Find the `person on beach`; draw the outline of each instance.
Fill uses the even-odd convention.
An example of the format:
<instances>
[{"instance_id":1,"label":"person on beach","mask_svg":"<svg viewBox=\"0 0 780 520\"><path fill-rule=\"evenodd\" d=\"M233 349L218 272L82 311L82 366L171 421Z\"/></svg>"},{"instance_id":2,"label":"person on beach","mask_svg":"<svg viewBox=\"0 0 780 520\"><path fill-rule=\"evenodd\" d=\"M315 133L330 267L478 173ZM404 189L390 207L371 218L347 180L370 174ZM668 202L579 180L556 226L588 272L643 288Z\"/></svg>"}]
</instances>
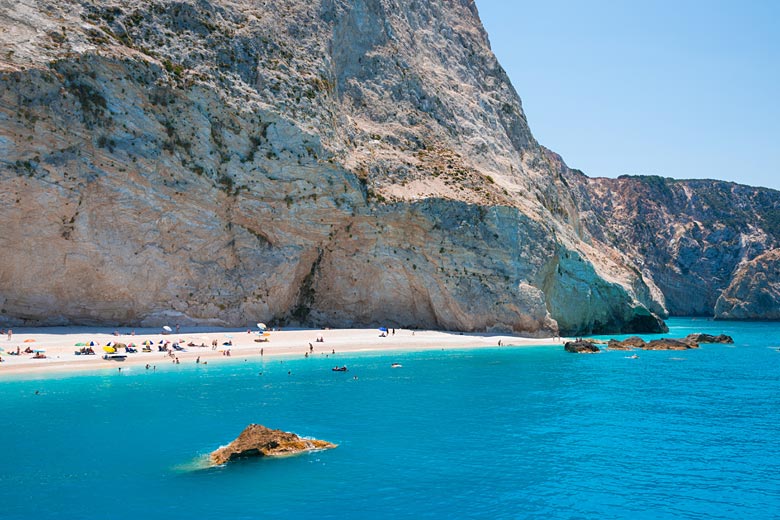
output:
<instances>
[{"instance_id":1,"label":"person on beach","mask_svg":"<svg viewBox=\"0 0 780 520\"><path fill-rule=\"evenodd\" d=\"M218 341L217 339L213 339L212 342L212 350L216 350L216 349L218 345Z\"/></svg>"},{"instance_id":2,"label":"person on beach","mask_svg":"<svg viewBox=\"0 0 780 520\"><path fill-rule=\"evenodd\" d=\"M264 350L262 347L260 352L261 356L265 355L264 354Z\"/></svg>"},{"instance_id":3,"label":"person on beach","mask_svg":"<svg viewBox=\"0 0 780 520\"><path fill-rule=\"evenodd\" d=\"M8 340L9 341L11 341L13 334L13 333L12 329L9 328L7 332Z\"/></svg>"}]
</instances>

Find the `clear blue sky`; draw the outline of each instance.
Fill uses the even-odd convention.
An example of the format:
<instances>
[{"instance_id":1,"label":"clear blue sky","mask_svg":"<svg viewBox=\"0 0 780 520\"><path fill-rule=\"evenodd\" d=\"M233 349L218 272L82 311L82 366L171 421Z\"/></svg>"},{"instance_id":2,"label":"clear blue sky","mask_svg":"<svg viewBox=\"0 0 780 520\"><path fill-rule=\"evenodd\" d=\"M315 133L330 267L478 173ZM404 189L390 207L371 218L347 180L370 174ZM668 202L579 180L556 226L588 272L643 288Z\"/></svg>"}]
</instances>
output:
<instances>
[{"instance_id":1,"label":"clear blue sky","mask_svg":"<svg viewBox=\"0 0 780 520\"><path fill-rule=\"evenodd\" d=\"M780 1L735 1L651 0L646 1L554 0L527 2L496 0L476 0L493 49L522 99L532 132L540 143L561 154L569 166L583 170L589 176L615 176L623 174L651 174L679 178L713 178L780 189Z\"/></svg>"}]
</instances>

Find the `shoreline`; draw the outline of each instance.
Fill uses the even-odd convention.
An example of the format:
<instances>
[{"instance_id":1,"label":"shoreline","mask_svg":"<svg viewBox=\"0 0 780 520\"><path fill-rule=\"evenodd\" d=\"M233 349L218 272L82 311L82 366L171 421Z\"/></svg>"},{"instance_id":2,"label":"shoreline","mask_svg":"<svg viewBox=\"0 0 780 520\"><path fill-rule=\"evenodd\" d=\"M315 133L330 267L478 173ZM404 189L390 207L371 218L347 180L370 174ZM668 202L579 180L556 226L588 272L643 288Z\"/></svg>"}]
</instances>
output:
<instances>
[{"instance_id":1,"label":"shoreline","mask_svg":"<svg viewBox=\"0 0 780 520\"><path fill-rule=\"evenodd\" d=\"M243 358L280 357L305 357L307 352L315 356L373 351L406 351L535 346L561 346L568 338L527 338L505 334L452 332L428 330L390 329L384 338L378 329L297 329L270 331L266 342L255 342L258 337L257 330L196 327L166 334L157 329L118 330L118 336L111 327L41 327L37 328L20 328L9 341L6 335L0 336L0 359L0 380L19 375L41 375L114 369L148 364L161 367L179 360L179 364L192 364L199 358L201 364L215 363ZM103 348L108 342L135 343L138 353L128 353L125 361L103 360ZM180 341L185 351L174 351L173 357L156 349L161 340L173 343ZM75 355L76 343L95 341L95 355ZM23 352L27 348L45 350L46 359L34 359L32 355ZM141 342L152 341L152 352L142 352ZM8 354L18 348L23 351L20 356ZM211 347L214 340L218 343L216 348ZM192 342L199 346L185 346ZM119 353L126 354L121 347ZM315 341L322 336L322 342ZM229 340L233 345L225 345Z\"/></svg>"}]
</instances>

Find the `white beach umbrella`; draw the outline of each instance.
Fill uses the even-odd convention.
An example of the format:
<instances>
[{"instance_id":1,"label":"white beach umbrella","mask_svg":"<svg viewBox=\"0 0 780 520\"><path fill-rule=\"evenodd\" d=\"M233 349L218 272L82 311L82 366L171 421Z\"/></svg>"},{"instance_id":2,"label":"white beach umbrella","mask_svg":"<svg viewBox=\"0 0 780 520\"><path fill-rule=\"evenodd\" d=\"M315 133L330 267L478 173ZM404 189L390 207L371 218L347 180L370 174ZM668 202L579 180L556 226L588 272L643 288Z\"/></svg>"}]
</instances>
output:
<instances>
[{"instance_id":1,"label":"white beach umbrella","mask_svg":"<svg viewBox=\"0 0 780 520\"><path fill-rule=\"evenodd\" d=\"M166 331L171 333L172 329L171 327L166 325L166 326L161 327Z\"/></svg>"}]
</instances>

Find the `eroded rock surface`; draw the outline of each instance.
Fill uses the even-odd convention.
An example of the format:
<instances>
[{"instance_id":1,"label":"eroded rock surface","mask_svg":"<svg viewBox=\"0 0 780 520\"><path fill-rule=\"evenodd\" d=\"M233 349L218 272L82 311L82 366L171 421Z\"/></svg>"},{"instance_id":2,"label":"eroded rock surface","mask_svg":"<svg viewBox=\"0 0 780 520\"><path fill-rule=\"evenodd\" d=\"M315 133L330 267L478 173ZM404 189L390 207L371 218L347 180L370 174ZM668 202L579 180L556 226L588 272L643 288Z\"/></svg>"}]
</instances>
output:
<instances>
[{"instance_id":1,"label":"eroded rock surface","mask_svg":"<svg viewBox=\"0 0 780 520\"><path fill-rule=\"evenodd\" d=\"M608 348L611 350L631 350L637 348L643 348L647 344L641 337L633 336L621 341L620 340L610 339L608 342Z\"/></svg>"},{"instance_id":2,"label":"eroded rock surface","mask_svg":"<svg viewBox=\"0 0 780 520\"><path fill-rule=\"evenodd\" d=\"M536 142L528 126L521 101L493 54L473 1L292 0L258 3L221 0L129 3L116 0L21 1L0 2L0 199L0 285L0 321L7 324L244 325L248 322L340 326L386 325L463 330L503 330L529 335L660 332L667 313L739 319L780 319L780 270L776 269L780 216L779 192L714 181L676 181L654 177L590 179Z\"/></svg>"},{"instance_id":3,"label":"eroded rock surface","mask_svg":"<svg viewBox=\"0 0 780 520\"><path fill-rule=\"evenodd\" d=\"M684 341L698 344L707 343L712 343L733 344L734 342L733 337L723 334L716 335L718 336L702 333L694 333L687 336Z\"/></svg>"},{"instance_id":4,"label":"eroded rock surface","mask_svg":"<svg viewBox=\"0 0 780 520\"><path fill-rule=\"evenodd\" d=\"M697 348L700 346L696 343L692 341L681 340L670 338L663 338L661 339L652 340L640 348L647 350L685 350Z\"/></svg>"},{"instance_id":5,"label":"eroded rock surface","mask_svg":"<svg viewBox=\"0 0 780 520\"><path fill-rule=\"evenodd\" d=\"M730 284L721 294L715 306L715 315L717 319L736 320L780 320L780 249L773 249L739 266Z\"/></svg>"},{"instance_id":6,"label":"eroded rock surface","mask_svg":"<svg viewBox=\"0 0 780 520\"><path fill-rule=\"evenodd\" d=\"M11 324L242 325L255 322L340 326L388 325L463 330L499 330L534 335L663 330L661 293L617 250L585 232L565 172L533 138L519 98L492 52L473 2L391 0L236 2L224 0L128 3L114 0L19 1L0 5L0 169L0 284L0 321Z\"/></svg>"},{"instance_id":7,"label":"eroded rock surface","mask_svg":"<svg viewBox=\"0 0 780 520\"><path fill-rule=\"evenodd\" d=\"M570 342L565 342L564 347L567 352L584 354L595 353L600 352L600 349L593 343L589 341L585 340L578 340Z\"/></svg>"},{"instance_id":8,"label":"eroded rock surface","mask_svg":"<svg viewBox=\"0 0 780 520\"><path fill-rule=\"evenodd\" d=\"M321 440L304 439L292 433L272 429L256 424L249 424L237 438L228 445L212 452L209 458L212 463L218 465L237 459L255 457L267 457L293 455L310 451L335 448L337 445Z\"/></svg>"}]
</instances>

